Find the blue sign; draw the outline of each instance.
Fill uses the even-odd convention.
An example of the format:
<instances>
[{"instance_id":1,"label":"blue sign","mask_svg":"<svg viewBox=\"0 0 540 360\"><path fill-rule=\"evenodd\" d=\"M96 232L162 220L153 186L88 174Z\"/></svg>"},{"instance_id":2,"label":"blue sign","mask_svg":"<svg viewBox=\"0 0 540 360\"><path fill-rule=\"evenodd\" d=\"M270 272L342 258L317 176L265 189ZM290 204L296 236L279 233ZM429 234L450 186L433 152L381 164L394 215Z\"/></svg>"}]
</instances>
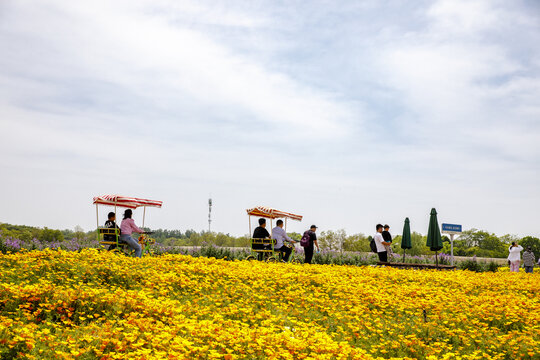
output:
<instances>
[{"instance_id":1,"label":"blue sign","mask_svg":"<svg viewBox=\"0 0 540 360\"><path fill-rule=\"evenodd\" d=\"M442 226L442 231L445 232L462 232L462 225L451 224L447 224L443 223Z\"/></svg>"}]
</instances>

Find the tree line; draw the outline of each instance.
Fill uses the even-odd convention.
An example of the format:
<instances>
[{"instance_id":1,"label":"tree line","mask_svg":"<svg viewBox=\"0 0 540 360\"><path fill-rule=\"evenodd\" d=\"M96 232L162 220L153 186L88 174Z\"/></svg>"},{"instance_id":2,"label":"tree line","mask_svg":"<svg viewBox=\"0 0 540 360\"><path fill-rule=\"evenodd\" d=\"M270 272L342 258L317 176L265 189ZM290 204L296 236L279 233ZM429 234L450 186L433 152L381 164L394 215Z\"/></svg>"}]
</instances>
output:
<instances>
[{"instance_id":1,"label":"tree line","mask_svg":"<svg viewBox=\"0 0 540 360\"><path fill-rule=\"evenodd\" d=\"M498 236L485 230L471 229L465 231L454 240L454 256L473 256L503 258L508 255L508 247L512 242L516 242L525 247L531 246L535 254L540 255L540 238L528 236L522 238L512 235ZM196 246L211 245L227 247L247 247L251 242L247 235L236 237L226 233L189 230L178 230L156 229L152 236L160 245L173 247L180 246ZM10 237L28 241L35 239L43 243L61 242L65 240L96 238L96 231L84 232L80 226L76 226L73 230L58 230L0 223L0 236L5 237ZM342 229L335 231L324 231L318 234L318 240L321 248L332 251L357 252L370 252L369 244L371 237L361 233L349 235ZM411 232L411 239L412 248L405 251L410 255L432 255L431 251L426 246L426 236L416 232ZM393 250L397 253L402 253L401 245L401 235L396 235L393 240ZM447 236L443 236L443 253L450 253L450 240ZM301 234L295 232L287 234L293 239L300 240Z\"/></svg>"}]
</instances>

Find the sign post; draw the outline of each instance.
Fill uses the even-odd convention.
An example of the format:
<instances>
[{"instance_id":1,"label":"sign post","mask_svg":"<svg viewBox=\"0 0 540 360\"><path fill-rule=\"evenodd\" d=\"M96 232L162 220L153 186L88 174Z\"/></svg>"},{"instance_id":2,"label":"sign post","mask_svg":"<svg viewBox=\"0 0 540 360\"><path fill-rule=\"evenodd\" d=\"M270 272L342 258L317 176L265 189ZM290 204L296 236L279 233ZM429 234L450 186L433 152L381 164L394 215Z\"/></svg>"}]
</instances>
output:
<instances>
[{"instance_id":1,"label":"sign post","mask_svg":"<svg viewBox=\"0 0 540 360\"><path fill-rule=\"evenodd\" d=\"M454 235L460 235L462 231L462 225L450 224L443 223L442 226L442 232L450 235L451 251L451 264L453 267L454 263L453 244L454 239Z\"/></svg>"}]
</instances>

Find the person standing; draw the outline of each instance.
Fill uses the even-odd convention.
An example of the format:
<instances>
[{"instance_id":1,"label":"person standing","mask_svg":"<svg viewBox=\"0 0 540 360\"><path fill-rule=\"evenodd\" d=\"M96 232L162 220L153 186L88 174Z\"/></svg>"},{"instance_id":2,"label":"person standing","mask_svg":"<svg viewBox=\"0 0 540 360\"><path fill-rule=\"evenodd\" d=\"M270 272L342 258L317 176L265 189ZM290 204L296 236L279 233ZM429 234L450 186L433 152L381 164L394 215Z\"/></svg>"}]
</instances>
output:
<instances>
[{"instance_id":1,"label":"person standing","mask_svg":"<svg viewBox=\"0 0 540 360\"><path fill-rule=\"evenodd\" d=\"M515 272L519 272L521 256L520 252L524 249L523 248L522 246L516 244L516 242L512 242L512 244L509 248L509 254L508 259L510 262L510 271Z\"/></svg>"},{"instance_id":2,"label":"person standing","mask_svg":"<svg viewBox=\"0 0 540 360\"><path fill-rule=\"evenodd\" d=\"M388 253L386 247L387 245L391 245L391 243L385 241L382 235L383 229L383 225L381 224L377 224L376 227L376 233L373 238L375 242L377 249L377 253L380 262L388 262Z\"/></svg>"},{"instance_id":3,"label":"person standing","mask_svg":"<svg viewBox=\"0 0 540 360\"><path fill-rule=\"evenodd\" d=\"M135 251L135 257L142 257L142 248L138 241L131 236L133 232L142 234L144 231L136 226L134 221L132 218L132 209L127 209L124 213L124 217L122 221L120 226L121 232L120 239L126 243L131 248Z\"/></svg>"},{"instance_id":4,"label":"person standing","mask_svg":"<svg viewBox=\"0 0 540 360\"><path fill-rule=\"evenodd\" d=\"M392 237L389 231L390 228L388 224L384 225L384 229L382 233L381 234L385 242L390 243L390 245L385 245L385 248L387 252L387 257L392 258L393 252L391 247L392 241Z\"/></svg>"},{"instance_id":5,"label":"person standing","mask_svg":"<svg viewBox=\"0 0 540 360\"><path fill-rule=\"evenodd\" d=\"M312 225L311 225L310 229L305 232L304 236L308 235L309 237L309 245L304 247L305 255L305 262L303 263L311 264L314 252L314 247L316 246L317 247L317 251L320 251L317 241L316 233L317 227L318 226Z\"/></svg>"},{"instance_id":6,"label":"person standing","mask_svg":"<svg viewBox=\"0 0 540 360\"><path fill-rule=\"evenodd\" d=\"M288 262L290 254L291 254L292 250L290 247L286 246L284 242L287 241L293 244L294 240L289 237L286 232L283 228L283 220L279 219L276 223L276 227L272 228L272 238L277 241L274 246L274 250L282 253L283 259L284 262Z\"/></svg>"},{"instance_id":7,"label":"person standing","mask_svg":"<svg viewBox=\"0 0 540 360\"><path fill-rule=\"evenodd\" d=\"M534 269L535 261L535 256L530 246L528 246L526 250L523 254L523 263L525 270L526 273L533 273Z\"/></svg>"}]
</instances>

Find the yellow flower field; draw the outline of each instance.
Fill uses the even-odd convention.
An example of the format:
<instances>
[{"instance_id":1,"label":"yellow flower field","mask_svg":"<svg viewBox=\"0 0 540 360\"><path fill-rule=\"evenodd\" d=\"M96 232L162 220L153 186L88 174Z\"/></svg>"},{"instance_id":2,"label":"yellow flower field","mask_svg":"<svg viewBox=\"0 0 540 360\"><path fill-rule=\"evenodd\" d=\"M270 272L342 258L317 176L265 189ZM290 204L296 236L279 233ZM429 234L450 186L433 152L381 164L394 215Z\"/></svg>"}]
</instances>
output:
<instances>
[{"instance_id":1,"label":"yellow flower field","mask_svg":"<svg viewBox=\"0 0 540 360\"><path fill-rule=\"evenodd\" d=\"M368 267L278 264L242 261L229 261L173 255L136 259L96 250L70 252L48 251L0 255L0 359L22 358L37 359L359 359L386 358L469 359L538 359L540 350L540 275L535 274L416 271Z\"/></svg>"}]
</instances>

